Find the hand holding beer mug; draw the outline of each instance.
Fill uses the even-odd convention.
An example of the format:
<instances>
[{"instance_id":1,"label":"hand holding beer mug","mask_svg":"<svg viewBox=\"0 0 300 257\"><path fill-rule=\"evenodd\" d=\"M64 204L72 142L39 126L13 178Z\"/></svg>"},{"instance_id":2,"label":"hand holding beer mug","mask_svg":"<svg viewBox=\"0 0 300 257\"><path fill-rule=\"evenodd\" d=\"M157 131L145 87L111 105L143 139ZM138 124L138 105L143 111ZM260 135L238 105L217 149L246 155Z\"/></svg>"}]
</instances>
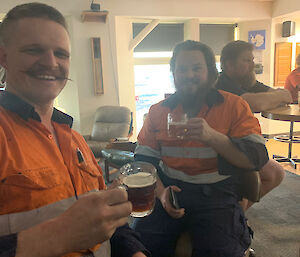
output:
<instances>
[{"instance_id":1,"label":"hand holding beer mug","mask_svg":"<svg viewBox=\"0 0 300 257\"><path fill-rule=\"evenodd\" d=\"M121 184L127 191L128 195L128 199L132 204L132 210L131 217L144 217L150 214L153 210L155 202L156 174L156 168L152 164L145 162L134 162L126 164L120 168L120 180Z\"/></svg>"},{"instance_id":2,"label":"hand holding beer mug","mask_svg":"<svg viewBox=\"0 0 300 257\"><path fill-rule=\"evenodd\" d=\"M168 123L167 121L168 127L168 136L170 137L183 139L184 135L183 137L182 129L179 129L178 126L186 125L188 120L187 114L185 113L177 114L179 113L168 113Z\"/></svg>"}]
</instances>

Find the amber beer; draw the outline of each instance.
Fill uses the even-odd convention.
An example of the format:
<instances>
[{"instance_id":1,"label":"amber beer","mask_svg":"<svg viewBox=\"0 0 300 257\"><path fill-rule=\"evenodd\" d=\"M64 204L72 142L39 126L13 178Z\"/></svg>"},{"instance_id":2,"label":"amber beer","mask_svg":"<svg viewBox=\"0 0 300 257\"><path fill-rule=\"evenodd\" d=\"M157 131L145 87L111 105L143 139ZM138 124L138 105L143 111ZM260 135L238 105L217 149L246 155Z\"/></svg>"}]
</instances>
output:
<instances>
[{"instance_id":1,"label":"amber beer","mask_svg":"<svg viewBox=\"0 0 300 257\"><path fill-rule=\"evenodd\" d=\"M178 128L176 127L179 125L183 125L186 123L184 122L169 122L168 127L168 136L171 137L183 138L183 136L178 134L179 132Z\"/></svg>"},{"instance_id":2,"label":"amber beer","mask_svg":"<svg viewBox=\"0 0 300 257\"><path fill-rule=\"evenodd\" d=\"M136 217L144 217L150 214L154 208L155 200L156 177L150 173L141 171L135 174L130 174L123 178L123 184L126 188L128 193L128 199L132 204L132 211L131 216Z\"/></svg>"},{"instance_id":3,"label":"amber beer","mask_svg":"<svg viewBox=\"0 0 300 257\"><path fill-rule=\"evenodd\" d=\"M174 137L182 139L183 137L182 133L181 132L178 128L179 125L185 125L187 122L188 121L187 114L183 113L168 113L167 120L168 132L168 136L174 138Z\"/></svg>"}]
</instances>

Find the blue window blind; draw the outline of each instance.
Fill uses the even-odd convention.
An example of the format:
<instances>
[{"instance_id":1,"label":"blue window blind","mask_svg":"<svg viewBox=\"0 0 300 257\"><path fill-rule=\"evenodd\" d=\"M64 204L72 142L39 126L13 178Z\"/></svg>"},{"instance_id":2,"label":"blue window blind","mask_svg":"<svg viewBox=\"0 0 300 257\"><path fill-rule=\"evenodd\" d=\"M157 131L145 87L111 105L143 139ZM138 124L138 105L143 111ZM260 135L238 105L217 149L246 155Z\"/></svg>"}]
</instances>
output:
<instances>
[{"instance_id":1,"label":"blue window blind","mask_svg":"<svg viewBox=\"0 0 300 257\"><path fill-rule=\"evenodd\" d=\"M136 52L154 52L167 51L171 51L177 43L184 41L184 23L178 24L158 24L144 39L134 50ZM133 23L133 37L134 37L148 24L144 23Z\"/></svg>"},{"instance_id":2,"label":"blue window blind","mask_svg":"<svg viewBox=\"0 0 300 257\"><path fill-rule=\"evenodd\" d=\"M235 24L200 24L200 41L205 44L209 45L213 50L215 54L216 55L220 55L223 48L226 44L234 40L234 30Z\"/></svg>"}]
</instances>

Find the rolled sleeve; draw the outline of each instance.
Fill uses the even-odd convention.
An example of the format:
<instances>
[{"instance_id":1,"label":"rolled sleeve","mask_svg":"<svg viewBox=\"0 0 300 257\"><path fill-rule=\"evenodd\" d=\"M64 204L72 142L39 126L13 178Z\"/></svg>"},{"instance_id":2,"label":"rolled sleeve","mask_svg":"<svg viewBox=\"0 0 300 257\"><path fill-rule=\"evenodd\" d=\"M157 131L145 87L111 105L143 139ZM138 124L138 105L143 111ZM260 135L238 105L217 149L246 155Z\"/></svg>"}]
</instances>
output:
<instances>
[{"instance_id":1,"label":"rolled sleeve","mask_svg":"<svg viewBox=\"0 0 300 257\"><path fill-rule=\"evenodd\" d=\"M250 161L255 167L254 169L243 169L235 166L230 163L225 159L222 156L218 155L218 169L220 174L225 175L240 175L246 172L255 171L253 170L258 171L267 163L269 159L267 150L264 144L244 139L232 139L231 137L231 142L242 152L247 156Z\"/></svg>"},{"instance_id":2,"label":"rolled sleeve","mask_svg":"<svg viewBox=\"0 0 300 257\"><path fill-rule=\"evenodd\" d=\"M110 241L111 243L111 256L114 257L130 257L134 254L138 252L143 252L147 257L151 257L150 253L144 246L141 242L139 233L138 233L133 230L127 225L120 227L116 230Z\"/></svg>"}]
</instances>

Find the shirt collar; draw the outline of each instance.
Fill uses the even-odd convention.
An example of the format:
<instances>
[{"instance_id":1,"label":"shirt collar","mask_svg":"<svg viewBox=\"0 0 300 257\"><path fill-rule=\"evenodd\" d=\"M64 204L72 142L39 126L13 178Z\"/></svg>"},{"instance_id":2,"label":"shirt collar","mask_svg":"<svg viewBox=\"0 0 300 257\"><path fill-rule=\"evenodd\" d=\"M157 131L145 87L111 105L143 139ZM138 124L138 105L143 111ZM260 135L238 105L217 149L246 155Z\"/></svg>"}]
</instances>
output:
<instances>
[{"instance_id":1,"label":"shirt collar","mask_svg":"<svg viewBox=\"0 0 300 257\"><path fill-rule=\"evenodd\" d=\"M6 91L0 91L0 105L7 110L15 113L25 120L27 120L30 118L35 120L41 122L40 116L39 116L37 112L35 112L34 107L17 96L10 92ZM62 124L66 124L70 127L72 127L73 122L73 118L70 116L54 108L53 111L52 117L51 119L55 122Z\"/></svg>"}]
</instances>

